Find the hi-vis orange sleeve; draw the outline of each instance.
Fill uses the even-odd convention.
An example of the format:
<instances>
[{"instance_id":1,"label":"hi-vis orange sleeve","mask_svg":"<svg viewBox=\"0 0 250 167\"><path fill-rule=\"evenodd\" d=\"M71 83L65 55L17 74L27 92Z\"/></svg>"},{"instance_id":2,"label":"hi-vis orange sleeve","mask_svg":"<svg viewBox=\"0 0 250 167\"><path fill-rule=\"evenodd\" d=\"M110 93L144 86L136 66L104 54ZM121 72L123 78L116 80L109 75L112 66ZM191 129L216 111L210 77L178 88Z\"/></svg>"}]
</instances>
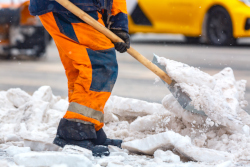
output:
<instances>
[{"instance_id":1,"label":"hi-vis orange sleeve","mask_svg":"<svg viewBox=\"0 0 250 167\"><path fill-rule=\"evenodd\" d=\"M112 15L114 16L121 12L125 14L127 14L127 9L126 0L113 0L113 4L111 12Z\"/></svg>"}]
</instances>

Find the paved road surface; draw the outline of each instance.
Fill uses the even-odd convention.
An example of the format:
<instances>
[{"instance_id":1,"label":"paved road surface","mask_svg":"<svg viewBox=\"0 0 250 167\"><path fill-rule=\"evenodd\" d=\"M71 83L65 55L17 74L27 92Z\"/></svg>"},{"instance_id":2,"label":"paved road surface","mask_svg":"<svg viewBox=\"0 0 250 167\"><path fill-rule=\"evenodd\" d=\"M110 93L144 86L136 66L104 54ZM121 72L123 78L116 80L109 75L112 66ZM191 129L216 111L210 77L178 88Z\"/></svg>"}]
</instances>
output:
<instances>
[{"instance_id":1,"label":"paved road surface","mask_svg":"<svg viewBox=\"0 0 250 167\"><path fill-rule=\"evenodd\" d=\"M143 54L146 57L151 60L154 53L161 56L188 64L192 66L198 67L205 72L210 74L214 74L226 67L230 67L234 70L235 76L237 80L244 79L250 81L250 42L247 41L242 45L231 47L217 47L206 45L190 45L183 42L182 37L176 36L170 36L138 35L133 38L133 47ZM0 90L6 90L10 88L18 87L30 93L32 93L42 85L50 85L55 95L59 95L63 97L67 97L67 81L55 45L52 43L49 47L47 57L39 61L25 60L12 60L8 61L4 60L0 60ZM118 79L113 91L113 94L125 97L130 97L160 103L164 96L169 93L166 87L162 83L158 84L154 84L155 75L140 64L127 54L118 54L119 70L119 74ZM250 103L250 83L247 83L246 98ZM250 110L249 106L246 110Z\"/></svg>"}]
</instances>

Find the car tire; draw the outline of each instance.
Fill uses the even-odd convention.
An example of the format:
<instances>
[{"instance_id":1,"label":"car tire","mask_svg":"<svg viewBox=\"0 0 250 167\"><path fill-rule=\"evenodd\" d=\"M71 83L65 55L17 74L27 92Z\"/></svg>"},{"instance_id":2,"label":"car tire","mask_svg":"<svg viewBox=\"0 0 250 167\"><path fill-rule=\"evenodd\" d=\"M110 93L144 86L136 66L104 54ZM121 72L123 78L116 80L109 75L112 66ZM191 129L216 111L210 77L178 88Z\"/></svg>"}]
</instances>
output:
<instances>
[{"instance_id":1,"label":"car tire","mask_svg":"<svg viewBox=\"0 0 250 167\"><path fill-rule=\"evenodd\" d=\"M206 34L208 39L208 43L212 44L213 45L219 45L217 46L224 45L233 45L236 43L236 39L233 36L233 28L231 18L227 10L222 7L217 6L217 7L212 8L209 12L206 27Z\"/></svg>"},{"instance_id":2,"label":"car tire","mask_svg":"<svg viewBox=\"0 0 250 167\"><path fill-rule=\"evenodd\" d=\"M190 37L186 36L185 39L186 43L192 44L196 44L200 43L200 37Z\"/></svg>"}]
</instances>

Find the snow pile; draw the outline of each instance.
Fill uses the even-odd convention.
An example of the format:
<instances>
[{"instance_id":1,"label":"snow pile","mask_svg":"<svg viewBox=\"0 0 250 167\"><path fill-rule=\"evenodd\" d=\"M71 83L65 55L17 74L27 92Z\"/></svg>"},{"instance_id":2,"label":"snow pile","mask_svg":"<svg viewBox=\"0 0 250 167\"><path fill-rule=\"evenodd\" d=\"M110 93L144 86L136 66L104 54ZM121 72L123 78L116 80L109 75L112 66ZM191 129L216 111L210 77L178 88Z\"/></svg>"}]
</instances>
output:
<instances>
[{"instance_id":1,"label":"snow pile","mask_svg":"<svg viewBox=\"0 0 250 167\"><path fill-rule=\"evenodd\" d=\"M249 135L249 128L247 125L250 123L246 121L244 122L242 121L241 114L246 112L241 108L246 107L247 103L244 99L244 94L245 90L246 82L245 80L235 81L233 70L230 68L226 68L217 74L212 76L203 72L196 68L177 62L163 58L158 58L158 60L161 64L166 66L166 70L171 78L177 81L176 86L180 86L182 89L182 91L188 94L192 100L192 105L198 110L203 110L206 114L215 124L229 127L233 131L239 131L248 135ZM167 101L168 97L162 102Z\"/></svg>"},{"instance_id":2,"label":"snow pile","mask_svg":"<svg viewBox=\"0 0 250 167\"><path fill-rule=\"evenodd\" d=\"M1 118L0 127L0 141L5 142L8 147L8 145L21 146L28 146L35 150L58 150L58 148L53 145L49 144L44 144L43 141L47 141L47 143L51 143L55 136L56 130L57 125L67 109L68 102L64 100L57 96L53 95L50 86L43 86L36 91L32 96L18 88L0 92L0 120ZM61 104L63 100L64 105ZM34 142L38 142L38 143L34 144ZM39 143L43 143L39 145ZM3 148L6 146L2 146Z\"/></svg>"},{"instance_id":3,"label":"snow pile","mask_svg":"<svg viewBox=\"0 0 250 167\"><path fill-rule=\"evenodd\" d=\"M123 139L122 149L110 146L109 148L111 153L109 157L93 157L91 151L75 146L67 146L63 149L59 148L51 143L56 134L57 127L60 120L66 112L68 105L68 101L58 96L54 96L49 86L43 86L36 91L32 96L18 88L0 92L0 166L6 167L15 166L47 166L60 167L93 166L97 167L104 166L111 167L124 166L128 167L135 166L193 166L221 166L225 167L249 165L248 162L250 158L250 146L249 127L250 117L242 108L247 105L244 96L246 81L235 81L233 71L229 68L224 69L213 77L197 69L181 63L160 58L160 62L165 65L170 76L175 79L184 91L189 94L192 99L192 104L198 109L203 109L208 116L201 116L184 110L173 97L170 93L163 99L162 104L148 102L134 99L111 96L105 107L105 123L104 130L109 138L118 138Z\"/></svg>"}]
</instances>

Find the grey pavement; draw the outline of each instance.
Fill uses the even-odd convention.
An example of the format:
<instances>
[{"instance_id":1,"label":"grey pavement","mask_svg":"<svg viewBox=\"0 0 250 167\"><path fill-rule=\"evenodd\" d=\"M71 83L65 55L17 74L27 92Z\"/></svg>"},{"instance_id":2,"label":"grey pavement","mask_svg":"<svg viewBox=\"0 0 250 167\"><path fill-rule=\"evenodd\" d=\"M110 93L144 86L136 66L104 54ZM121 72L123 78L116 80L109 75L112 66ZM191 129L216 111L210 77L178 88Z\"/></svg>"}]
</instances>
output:
<instances>
[{"instance_id":1,"label":"grey pavement","mask_svg":"<svg viewBox=\"0 0 250 167\"><path fill-rule=\"evenodd\" d=\"M250 39L241 39L239 46L227 47L218 47L207 45L203 45L186 44L183 40L183 36L167 35L157 35L153 34L143 35L140 34L133 37L133 41L132 46L150 60L153 58L153 53L166 58L182 62L195 67L199 67L203 71L212 75L217 73L226 67L231 67L234 71L236 80L244 79L250 82ZM13 60L0 60L0 90L6 90L18 87L31 94L41 86L43 85L47 85L51 86L54 94L64 97L67 97L67 80L64 73L64 69L61 64L55 44L52 42L48 49L47 55L43 58L39 60L21 60L17 59ZM117 53L117 57L119 65L119 72L117 82L112 93L114 95L126 97L135 98L152 102L156 102L160 103L164 96L169 93L169 92L164 84L160 83L155 84L156 75L154 74L126 53L122 54ZM247 83L246 98L249 103L250 101L250 83ZM250 110L249 105L245 110Z\"/></svg>"}]
</instances>

